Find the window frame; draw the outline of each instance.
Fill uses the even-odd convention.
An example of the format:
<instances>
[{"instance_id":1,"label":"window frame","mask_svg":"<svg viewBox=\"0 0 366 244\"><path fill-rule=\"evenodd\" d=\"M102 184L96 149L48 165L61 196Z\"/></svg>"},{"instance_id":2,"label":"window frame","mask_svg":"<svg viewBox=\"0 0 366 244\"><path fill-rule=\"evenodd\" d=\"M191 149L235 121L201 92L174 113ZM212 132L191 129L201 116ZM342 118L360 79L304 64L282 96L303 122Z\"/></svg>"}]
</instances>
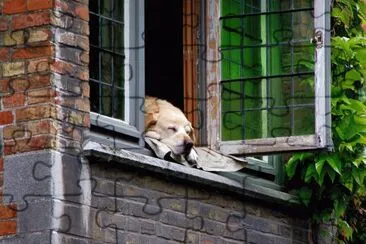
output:
<instances>
[{"instance_id":1,"label":"window frame","mask_svg":"<svg viewBox=\"0 0 366 244\"><path fill-rule=\"evenodd\" d=\"M101 129L113 134L113 143L114 145L117 137L123 138L120 144L127 143L130 149L132 144L139 148L143 148L144 144L142 133L144 130L144 114L143 110L145 91L145 74L144 41L144 0L124 0L124 20L125 26L124 30L125 62L130 68L125 65L125 70L124 74L125 82L125 121L94 112L90 112L90 119L92 127L90 137L100 141L101 135L96 132ZM105 136L104 139L110 140L110 137Z\"/></svg>"},{"instance_id":2,"label":"window frame","mask_svg":"<svg viewBox=\"0 0 366 244\"><path fill-rule=\"evenodd\" d=\"M209 100L207 104L207 124L208 142L209 146L225 154L240 155L247 155L262 154L310 150L317 150L325 148L332 149L331 130L330 84L331 73L330 75L330 0L314 0L314 29L316 34L321 33L321 42L317 43L314 69L315 77L315 130L313 135L266 138L244 140L228 141L221 141L221 134L221 60L220 45L221 35L220 31L221 7L221 3L214 5L213 0L209 0L211 6L215 6L215 9L209 6L207 16L220 16L220 18L207 18L207 37L208 35L207 46L207 71L210 72L216 71L215 75L207 75L207 96Z\"/></svg>"}]
</instances>

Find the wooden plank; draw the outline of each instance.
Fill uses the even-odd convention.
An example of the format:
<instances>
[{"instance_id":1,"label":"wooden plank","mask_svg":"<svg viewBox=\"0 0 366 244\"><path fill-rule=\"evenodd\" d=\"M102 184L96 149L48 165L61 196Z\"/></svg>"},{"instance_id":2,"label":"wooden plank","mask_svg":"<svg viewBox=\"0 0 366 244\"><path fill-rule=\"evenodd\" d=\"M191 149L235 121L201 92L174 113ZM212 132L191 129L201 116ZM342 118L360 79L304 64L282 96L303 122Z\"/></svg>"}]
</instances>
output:
<instances>
[{"instance_id":1,"label":"wooden plank","mask_svg":"<svg viewBox=\"0 0 366 244\"><path fill-rule=\"evenodd\" d=\"M297 136L285 137L269 138L248 140L219 142L218 145L219 151L224 154L239 155L250 155L262 153L282 152L289 151L302 151L309 150L320 149L315 135L310 135L306 136Z\"/></svg>"}]
</instances>

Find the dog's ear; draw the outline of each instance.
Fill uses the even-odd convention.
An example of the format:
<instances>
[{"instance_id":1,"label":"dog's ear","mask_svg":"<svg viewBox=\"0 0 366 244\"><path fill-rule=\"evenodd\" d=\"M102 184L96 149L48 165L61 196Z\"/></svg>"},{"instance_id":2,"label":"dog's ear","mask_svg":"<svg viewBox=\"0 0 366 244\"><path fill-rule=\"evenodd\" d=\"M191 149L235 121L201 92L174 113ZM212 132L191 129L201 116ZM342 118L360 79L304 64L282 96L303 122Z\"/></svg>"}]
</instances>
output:
<instances>
[{"instance_id":1,"label":"dog's ear","mask_svg":"<svg viewBox=\"0 0 366 244\"><path fill-rule=\"evenodd\" d=\"M146 130L157 123L157 121L159 113L159 107L156 98L148 97L145 100L145 117L144 115L145 123L145 130Z\"/></svg>"},{"instance_id":2,"label":"dog's ear","mask_svg":"<svg viewBox=\"0 0 366 244\"><path fill-rule=\"evenodd\" d=\"M189 135L193 142L194 144L196 142L195 133L193 128L190 124L190 130L191 128Z\"/></svg>"}]
</instances>

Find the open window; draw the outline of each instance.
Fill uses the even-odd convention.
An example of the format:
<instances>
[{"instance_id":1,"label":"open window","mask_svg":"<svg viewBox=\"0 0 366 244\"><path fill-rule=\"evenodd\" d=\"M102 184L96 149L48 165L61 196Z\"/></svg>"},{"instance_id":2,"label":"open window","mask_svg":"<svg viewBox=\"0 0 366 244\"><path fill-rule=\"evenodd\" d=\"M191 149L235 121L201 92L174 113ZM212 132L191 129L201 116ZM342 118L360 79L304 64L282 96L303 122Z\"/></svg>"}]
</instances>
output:
<instances>
[{"instance_id":1,"label":"open window","mask_svg":"<svg viewBox=\"0 0 366 244\"><path fill-rule=\"evenodd\" d=\"M219 31L212 33L211 41L218 40L208 51L209 55L208 59L218 61L210 64L208 70L217 70L219 75L208 80L211 103L208 107L208 128L217 128L208 131L211 145L225 154L244 155L304 150L311 150L331 147L330 124L330 33L330 1L318 0L305 0L301 1L289 0L249 0L245 1L231 0L221 0L219 9L213 9L209 15L216 15L220 11L219 23L211 18L211 27L216 25Z\"/></svg>"},{"instance_id":2,"label":"open window","mask_svg":"<svg viewBox=\"0 0 366 244\"><path fill-rule=\"evenodd\" d=\"M163 0L136 1L99 0L90 2L90 33L91 58L90 75L93 135L108 135L139 146L143 145L140 135L143 131L143 101L145 94L165 99L182 109L194 125L200 145L212 147L224 153L244 156L326 148L331 146L330 123L330 0L223 0L217 1L195 0L181 0L177 1ZM269 156L262 156L262 162L271 160ZM261 163L254 160L256 165Z\"/></svg>"},{"instance_id":3,"label":"open window","mask_svg":"<svg viewBox=\"0 0 366 244\"><path fill-rule=\"evenodd\" d=\"M97 0L89 2L90 16L90 67L91 111L92 136L107 144L119 142L121 148L129 148L140 147L144 144L140 134L143 130L143 110L142 110L144 95L144 0ZM113 137L113 141L108 139Z\"/></svg>"}]
</instances>

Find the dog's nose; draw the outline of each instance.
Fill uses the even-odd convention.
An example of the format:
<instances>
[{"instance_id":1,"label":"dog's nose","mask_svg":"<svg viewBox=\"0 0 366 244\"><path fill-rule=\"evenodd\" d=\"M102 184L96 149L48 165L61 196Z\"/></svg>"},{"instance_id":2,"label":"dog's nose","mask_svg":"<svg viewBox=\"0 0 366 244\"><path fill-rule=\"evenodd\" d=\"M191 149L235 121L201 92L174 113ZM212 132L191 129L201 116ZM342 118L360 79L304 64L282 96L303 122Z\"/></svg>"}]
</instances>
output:
<instances>
[{"instance_id":1,"label":"dog's nose","mask_svg":"<svg viewBox=\"0 0 366 244\"><path fill-rule=\"evenodd\" d=\"M190 140L185 140L184 144L185 142L185 152L188 153L189 153L193 146L193 142Z\"/></svg>"}]
</instances>

